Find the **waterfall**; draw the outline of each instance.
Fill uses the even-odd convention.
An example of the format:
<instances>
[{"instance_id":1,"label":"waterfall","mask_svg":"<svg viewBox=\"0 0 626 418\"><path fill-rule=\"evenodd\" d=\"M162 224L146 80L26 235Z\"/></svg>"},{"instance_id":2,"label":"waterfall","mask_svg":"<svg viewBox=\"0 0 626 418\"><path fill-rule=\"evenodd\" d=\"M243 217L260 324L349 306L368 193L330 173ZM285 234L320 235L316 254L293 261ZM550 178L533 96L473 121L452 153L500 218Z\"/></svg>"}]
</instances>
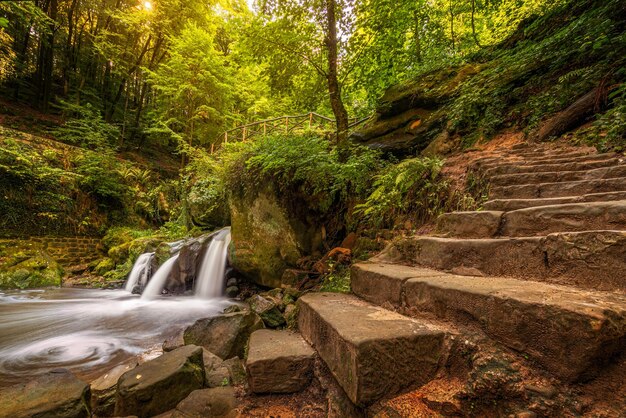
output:
<instances>
[{"instance_id":1,"label":"waterfall","mask_svg":"<svg viewBox=\"0 0 626 418\"><path fill-rule=\"evenodd\" d=\"M148 284L145 288L141 296L141 299L151 299L160 295L173 268L173 267L177 260L179 255L177 253L160 266L154 274Z\"/></svg>"},{"instance_id":2,"label":"waterfall","mask_svg":"<svg viewBox=\"0 0 626 418\"><path fill-rule=\"evenodd\" d=\"M224 280L224 275L227 261L228 247L231 239L230 228L224 228L215 235L212 240L204 255L199 272L196 279L195 296L202 298L212 298L222 296Z\"/></svg>"},{"instance_id":3,"label":"waterfall","mask_svg":"<svg viewBox=\"0 0 626 418\"><path fill-rule=\"evenodd\" d=\"M125 291L132 292L135 286L138 284L142 287L144 287L148 279L150 272L150 268L151 262L154 256L153 252L149 253L144 253L139 256L135 262L131 271L129 275L125 287Z\"/></svg>"}]
</instances>

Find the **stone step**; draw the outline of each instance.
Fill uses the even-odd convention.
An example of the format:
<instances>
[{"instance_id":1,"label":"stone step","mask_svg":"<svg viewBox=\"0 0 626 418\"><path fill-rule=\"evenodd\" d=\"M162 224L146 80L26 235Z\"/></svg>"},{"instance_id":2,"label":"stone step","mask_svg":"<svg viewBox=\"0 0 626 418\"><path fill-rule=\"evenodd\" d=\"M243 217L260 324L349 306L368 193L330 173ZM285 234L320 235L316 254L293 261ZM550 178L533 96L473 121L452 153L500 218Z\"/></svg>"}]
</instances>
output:
<instances>
[{"instance_id":1,"label":"stone step","mask_svg":"<svg viewBox=\"0 0 626 418\"><path fill-rule=\"evenodd\" d=\"M620 176L620 178L564 182L520 185L491 187L489 195L491 199L522 199L545 198L574 196L621 191L626 191L626 178Z\"/></svg>"},{"instance_id":2,"label":"stone step","mask_svg":"<svg viewBox=\"0 0 626 418\"><path fill-rule=\"evenodd\" d=\"M545 172L529 173L507 174L494 176L489 179L490 186L504 186L545 183L566 182L588 180L606 179L622 177L626 177L626 164L616 166L597 168L591 170L575 171L565 171Z\"/></svg>"},{"instance_id":3,"label":"stone step","mask_svg":"<svg viewBox=\"0 0 626 418\"><path fill-rule=\"evenodd\" d=\"M291 393L303 390L310 382L313 375L313 370L315 355L314 351L299 334L288 331L261 329L252 333L250 338L246 363L246 368L250 390L255 393Z\"/></svg>"},{"instance_id":4,"label":"stone step","mask_svg":"<svg viewBox=\"0 0 626 418\"><path fill-rule=\"evenodd\" d=\"M440 359L444 356L444 347L445 331L424 321L418 321L367 303L351 295L332 293L309 293L297 300L300 311L298 321L299 329L303 337L315 348L351 401L360 406L366 406L385 396L390 395L410 386L424 384L433 378L437 370Z\"/></svg>"},{"instance_id":5,"label":"stone step","mask_svg":"<svg viewBox=\"0 0 626 418\"><path fill-rule=\"evenodd\" d=\"M488 178L499 175L510 174L548 172L575 171L579 171L605 167L615 166L623 162L623 160L618 158L603 159L605 160L580 162L576 162L556 164L546 163L548 164L534 165L515 164L505 165L501 165L484 171L484 176Z\"/></svg>"},{"instance_id":6,"label":"stone step","mask_svg":"<svg viewBox=\"0 0 626 418\"><path fill-rule=\"evenodd\" d=\"M437 234L448 237L467 238L490 238L498 236L507 237L524 237L545 235L555 232L576 232L594 230L626 230L626 200L611 202L595 202L566 204L534 207L507 212L491 211L455 212L444 214L437 219Z\"/></svg>"},{"instance_id":7,"label":"stone step","mask_svg":"<svg viewBox=\"0 0 626 418\"><path fill-rule=\"evenodd\" d=\"M585 291L569 287L497 277L470 277L447 274L427 269L396 265L374 263L353 265L351 275L353 291L359 296L375 303L389 303L395 306L434 314L440 318L456 321L465 326L470 321L480 326L489 336L530 357L561 378L572 380L589 377L590 372L597 372L599 365L610 360L612 355L622 349L626 340L626 295ZM379 289L387 289L384 297L379 293Z\"/></svg>"},{"instance_id":8,"label":"stone step","mask_svg":"<svg viewBox=\"0 0 626 418\"><path fill-rule=\"evenodd\" d=\"M482 207L487 211L510 211L532 207L574 203L592 202L609 201L626 200L626 191L617 192L595 193L578 196L571 196L551 198L525 199L498 199L487 201Z\"/></svg>"},{"instance_id":9,"label":"stone step","mask_svg":"<svg viewBox=\"0 0 626 418\"><path fill-rule=\"evenodd\" d=\"M503 236L517 237L543 235L555 232L574 232L596 230L626 230L626 200L611 202L601 202L577 203L530 208L504 213L499 233Z\"/></svg>"},{"instance_id":10,"label":"stone step","mask_svg":"<svg viewBox=\"0 0 626 418\"><path fill-rule=\"evenodd\" d=\"M586 231L556 233L540 237L470 239L415 236L401 239L396 241L374 259L378 261L420 265L458 274L473 275L489 275L522 278L576 286L583 288L599 290L626 290L626 276L618 272L626 271L626 231Z\"/></svg>"},{"instance_id":11,"label":"stone step","mask_svg":"<svg viewBox=\"0 0 626 418\"><path fill-rule=\"evenodd\" d=\"M563 164L600 161L616 158L616 153L604 153L602 154L591 154L575 156L537 158L533 159L509 159L501 157L497 157L492 160L493 161L477 164L476 167L484 171L501 166L509 166L513 165L518 166L522 165L527 166L537 166L549 164Z\"/></svg>"},{"instance_id":12,"label":"stone step","mask_svg":"<svg viewBox=\"0 0 626 418\"><path fill-rule=\"evenodd\" d=\"M517 153L513 152L507 152L495 155L475 159L474 162L479 165L486 165L494 163L501 163L504 161L520 163L538 160L543 161L556 159L581 158L598 155L597 152L586 150L560 150L540 151L522 152Z\"/></svg>"}]
</instances>

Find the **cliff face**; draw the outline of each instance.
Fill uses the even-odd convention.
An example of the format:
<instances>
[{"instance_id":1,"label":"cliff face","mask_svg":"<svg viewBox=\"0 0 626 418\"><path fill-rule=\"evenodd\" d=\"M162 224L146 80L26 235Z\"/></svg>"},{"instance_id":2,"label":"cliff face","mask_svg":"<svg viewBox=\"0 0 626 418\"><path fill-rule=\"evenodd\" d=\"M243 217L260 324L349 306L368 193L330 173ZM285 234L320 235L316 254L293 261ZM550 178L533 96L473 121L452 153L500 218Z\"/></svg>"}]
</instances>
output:
<instances>
[{"instance_id":1,"label":"cliff face","mask_svg":"<svg viewBox=\"0 0 626 418\"><path fill-rule=\"evenodd\" d=\"M575 129L616 105L617 92L626 78L623 68L626 62L626 3L619 1L601 1L587 0L569 2L549 15L524 22L512 36L501 44L484 50L468 59L465 65L432 71L400 85L391 87L383 96L373 118L358 132L351 137L354 142L364 144L401 156L423 154L446 154L452 151L470 147L479 140L486 139L503 130L521 130L537 140L548 140Z\"/></svg>"}]
</instances>

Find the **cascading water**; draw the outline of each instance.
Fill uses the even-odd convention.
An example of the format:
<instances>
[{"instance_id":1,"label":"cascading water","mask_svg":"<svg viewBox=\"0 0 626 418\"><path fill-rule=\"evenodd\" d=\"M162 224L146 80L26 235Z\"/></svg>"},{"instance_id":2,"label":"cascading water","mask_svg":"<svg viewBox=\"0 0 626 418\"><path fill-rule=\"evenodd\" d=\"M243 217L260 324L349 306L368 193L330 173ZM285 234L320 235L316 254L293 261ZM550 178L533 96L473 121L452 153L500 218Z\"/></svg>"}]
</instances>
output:
<instances>
[{"instance_id":1,"label":"cascading water","mask_svg":"<svg viewBox=\"0 0 626 418\"><path fill-rule=\"evenodd\" d=\"M228 249L231 239L230 228L225 228L216 233L204 255L199 272L196 279L195 296L201 298L213 298L222 296L225 270L227 261Z\"/></svg>"},{"instance_id":2,"label":"cascading water","mask_svg":"<svg viewBox=\"0 0 626 418\"><path fill-rule=\"evenodd\" d=\"M133 289L139 284L142 288L146 285L150 272L151 263L154 256L154 252L142 254L137 258L129 275L125 286L125 290L132 293Z\"/></svg>"},{"instance_id":3,"label":"cascading water","mask_svg":"<svg viewBox=\"0 0 626 418\"><path fill-rule=\"evenodd\" d=\"M140 299L151 299L161 295L162 291L171 272L180 254L176 254L160 266L149 281L142 294Z\"/></svg>"}]
</instances>

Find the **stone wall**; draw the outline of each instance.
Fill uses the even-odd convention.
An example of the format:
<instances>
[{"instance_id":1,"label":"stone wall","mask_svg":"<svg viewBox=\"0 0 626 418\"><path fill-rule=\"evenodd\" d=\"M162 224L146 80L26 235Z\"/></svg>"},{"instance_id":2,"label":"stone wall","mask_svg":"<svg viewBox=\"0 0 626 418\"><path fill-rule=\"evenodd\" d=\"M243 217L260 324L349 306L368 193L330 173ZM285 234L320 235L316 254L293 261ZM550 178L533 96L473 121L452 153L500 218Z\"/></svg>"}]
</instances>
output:
<instances>
[{"instance_id":1,"label":"stone wall","mask_svg":"<svg viewBox=\"0 0 626 418\"><path fill-rule=\"evenodd\" d=\"M100 238L88 237L45 237L37 236L28 238L0 239L0 246L5 247L10 246L17 250L22 250L26 252L34 250L42 250L58 263L62 266L68 266L90 262L102 256L103 247Z\"/></svg>"}]
</instances>

